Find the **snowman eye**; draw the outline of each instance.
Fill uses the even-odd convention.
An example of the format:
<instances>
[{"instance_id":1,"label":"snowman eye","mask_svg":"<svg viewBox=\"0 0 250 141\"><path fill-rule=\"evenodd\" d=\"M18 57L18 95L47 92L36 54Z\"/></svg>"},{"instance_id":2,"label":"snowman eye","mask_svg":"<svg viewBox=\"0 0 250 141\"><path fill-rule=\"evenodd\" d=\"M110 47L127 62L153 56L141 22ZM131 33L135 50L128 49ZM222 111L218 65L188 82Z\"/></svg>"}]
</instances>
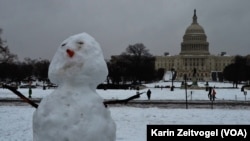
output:
<instances>
[{"instance_id":1,"label":"snowman eye","mask_svg":"<svg viewBox=\"0 0 250 141\"><path fill-rule=\"evenodd\" d=\"M85 43L83 41L78 41L77 44L78 51L79 50L83 47L81 46Z\"/></svg>"},{"instance_id":2,"label":"snowman eye","mask_svg":"<svg viewBox=\"0 0 250 141\"><path fill-rule=\"evenodd\" d=\"M66 44L67 43L64 43L60 46L64 47Z\"/></svg>"},{"instance_id":3,"label":"snowman eye","mask_svg":"<svg viewBox=\"0 0 250 141\"><path fill-rule=\"evenodd\" d=\"M82 45L85 43L81 41L78 41L77 44Z\"/></svg>"}]
</instances>

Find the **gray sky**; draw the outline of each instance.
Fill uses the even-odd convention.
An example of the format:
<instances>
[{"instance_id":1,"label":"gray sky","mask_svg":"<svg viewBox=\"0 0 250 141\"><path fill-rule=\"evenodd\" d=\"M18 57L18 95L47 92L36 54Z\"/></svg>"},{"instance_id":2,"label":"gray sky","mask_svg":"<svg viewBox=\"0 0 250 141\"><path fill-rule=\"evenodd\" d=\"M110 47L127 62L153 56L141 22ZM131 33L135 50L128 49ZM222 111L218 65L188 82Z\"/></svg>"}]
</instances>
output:
<instances>
[{"instance_id":1,"label":"gray sky","mask_svg":"<svg viewBox=\"0 0 250 141\"><path fill-rule=\"evenodd\" d=\"M3 30L2 38L6 40L11 52L17 54L21 60L25 57L36 59L40 58L47 59L51 59L62 41L71 35L83 32L86 32L93 36L100 44L103 49L105 58L109 59L111 55L118 55L125 51L128 45L132 45L138 43L143 43L152 55L163 55L164 51L174 55L180 54L180 44L186 29L192 22L193 10L197 9L198 22L204 29L208 38L210 53L217 54L224 51L231 55L245 55L250 54L250 0L154 0L0 0L0 26Z\"/></svg>"}]
</instances>

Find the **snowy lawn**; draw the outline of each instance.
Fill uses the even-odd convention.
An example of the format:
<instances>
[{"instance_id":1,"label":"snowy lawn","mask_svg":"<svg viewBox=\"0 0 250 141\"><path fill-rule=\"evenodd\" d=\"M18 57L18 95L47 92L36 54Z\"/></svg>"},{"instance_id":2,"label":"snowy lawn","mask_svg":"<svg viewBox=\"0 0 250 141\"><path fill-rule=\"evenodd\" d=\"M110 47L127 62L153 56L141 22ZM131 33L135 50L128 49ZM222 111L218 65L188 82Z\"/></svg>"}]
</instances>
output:
<instances>
[{"instance_id":1,"label":"snowy lawn","mask_svg":"<svg viewBox=\"0 0 250 141\"><path fill-rule=\"evenodd\" d=\"M116 123L117 127L117 141L146 141L146 125L151 124L217 124L221 125L226 124L245 124L250 125L250 112L246 109L197 109L175 109L147 108L136 108L123 106L125 107L110 107L112 116ZM29 106L0 106L0 141L32 141L32 116L35 109ZM168 85L171 83L159 83L155 84L150 84L146 85L152 90L152 99L166 99L185 100L185 90L176 88L173 92L168 89L152 88L156 85ZM135 94L136 90L96 90L104 99L121 99L126 98ZM239 89L216 89L218 99L244 101L245 97ZM207 95L207 91L203 90L188 90L189 100L208 100ZM42 98L51 93L54 89L47 90L37 89L33 89L33 93L32 97L37 98ZM7 97L18 98L8 90L4 89L0 89L0 98L5 98ZM224 84L215 83L216 87L223 87L227 86L231 88L232 84ZM20 91L28 97L28 89L17 89ZM247 91L246 100L250 100L249 96L250 92L248 89ZM146 95L142 95L139 100L147 99ZM148 88L139 91L142 92L147 91ZM178 86L178 83L174 84Z\"/></svg>"},{"instance_id":2,"label":"snowy lawn","mask_svg":"<svg viewBox=\"0 0 250 141\"><path fill-rule=\"evenodd\" d=\"M173 92L172 90L171 92L169 88L155 88L154 89L155 85L163 86L167 86L171 85L171 82L160 82L162 83L158 83L146 84L147 88L140 90L140 92L145 92L149 89L150 89L152 93L151 95L151 99L158 100L164 100L162 99L171 100L185 100L185 89L175 88ZM241 92L241 85L238 86L238 89L232 88L232 84L228 83L222 83L210 82L209 85L213 87L215 86L217 100L237 100L244 101L245 99L249 101L250 99L250 90L246 90L247 93L246 98L243 92ZM102 97L105 99L124 99L136 94L136 90L102 90L98 89L97 91L100 95ZM208 95L207 97L208 92L203 89L201 90L196 90L188 89L187 92L189 101L190 100L208 100ZM42 90L42 88L35 88L37 89L32 89L32 98L42 98L46 96L51 93L55 89L50 89ZM6 89L0 89L0 98L18 98L18 96L17 96ZM22 93L27 97L28 97L28 89L17 89ZM138 100L146 100L147 98L146 94L143 94ZM198 82L199 86L204 87L205 82ZM177 87L178 87L182 84L181 83L177 82L173 83ZM223 89L227 87L229 88L227 89Z\"/></svg>"},{"instance_id":3,"label":"snowy lawn","mask_svg":"<svg viewBox=\"0 0 250 141\"><path fill-rule=\"evenodd\" d=\"M112 107L110 108L112 116L116 123L117 127L117 141L146 141L146 126L149 124L201 124L205 125L210 124L217 124L221 125L226 124L250 124L250 117L249 110L239 110L211 109L171 109L149 108L144 108L122 107ZM0 117L0 141L32 141L32 115L35 109L28 106L1 106L0 109L1 116Z\"/></svg>"}]
</instances>

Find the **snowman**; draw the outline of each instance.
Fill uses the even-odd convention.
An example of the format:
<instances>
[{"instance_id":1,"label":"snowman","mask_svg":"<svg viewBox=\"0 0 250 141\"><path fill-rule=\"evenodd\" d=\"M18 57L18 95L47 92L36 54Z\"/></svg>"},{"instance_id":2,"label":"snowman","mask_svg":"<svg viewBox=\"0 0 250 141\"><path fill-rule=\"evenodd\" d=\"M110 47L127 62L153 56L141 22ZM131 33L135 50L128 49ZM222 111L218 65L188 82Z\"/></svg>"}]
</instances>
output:
<instances>
[{"instance_id":1,"label":"snowman","mask_svg":"<svg viewBox=\"0 0 250 141\"><path fill-rule=\"evenodd\" d=\"M116 126L111 116L109 109L105 108L102 98L97 94L96 89L97 85L101 83L105 80L108 73L107 66L103 56L101 48L98 42L92 37L86 33L79 33L81 34L74 35L63 41L60 47L59 47L52 60L49 67L49 78L53 83L58 84L58 88L53 92L42 100L37 109L33 115L33 141L115 141L116 135Z\"/></svg>"}]
</instances>

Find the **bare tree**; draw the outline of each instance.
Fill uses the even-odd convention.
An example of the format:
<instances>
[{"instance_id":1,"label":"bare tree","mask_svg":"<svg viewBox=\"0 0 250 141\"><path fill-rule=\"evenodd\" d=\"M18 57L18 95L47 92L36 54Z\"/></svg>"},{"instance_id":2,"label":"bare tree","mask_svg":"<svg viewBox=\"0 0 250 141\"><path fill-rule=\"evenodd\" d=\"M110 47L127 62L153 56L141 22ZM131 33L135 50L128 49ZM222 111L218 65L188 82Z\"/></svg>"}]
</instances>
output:
<instances>
[{"instance_id":1,"label":"bare tree","mask_svg":"<svg viewBox=\"0 0 250 141\"><path fill-rule=\"evenodd\" d=\"M126 50L125 54L129 55L138 56L136 57L145 56L152 56L149 52L149 50L145 48L147 47L143 46L145 45L141 43L136 43L138 44L130 45L126 48Z\"/></svg>"},{"instance_id":2,"label":"bare tree","mask_svg":"<svg viewBox=\"0 0 250 141\"><path fill-rule=\"evenodd\" d=\"M17 55L11 53L9 50L8 46L6 45L6 41L2 40L1 35L0 38L0 63L8 63L12 62L17 59ZM2 30L0 27L0 35L2 34Z\"/></svg>"},{"instance_id":3,"label":"bare tree","mask_svg":"<svg viewBox=\"0 0 250 141\"><path fill-rule=\"evenodd\" d=\"M129 67L131 71L130 73L133 78L133 82L136 83L137 83L138 80L140 84L141 82L141 80L145 79L149 74L153 74L154 69L151 69L155 67L150 64L152 64L154 60L148 49L147 50L143 43L136 43L138 44L130 45L126 48L126 52L125 52L121 55L124 59L122 60L125 60L130 63Z\"/></svg>"}]
</instances>

